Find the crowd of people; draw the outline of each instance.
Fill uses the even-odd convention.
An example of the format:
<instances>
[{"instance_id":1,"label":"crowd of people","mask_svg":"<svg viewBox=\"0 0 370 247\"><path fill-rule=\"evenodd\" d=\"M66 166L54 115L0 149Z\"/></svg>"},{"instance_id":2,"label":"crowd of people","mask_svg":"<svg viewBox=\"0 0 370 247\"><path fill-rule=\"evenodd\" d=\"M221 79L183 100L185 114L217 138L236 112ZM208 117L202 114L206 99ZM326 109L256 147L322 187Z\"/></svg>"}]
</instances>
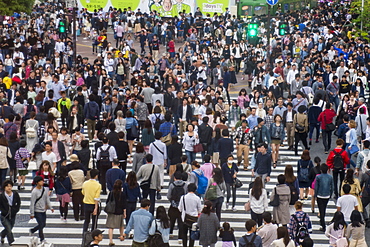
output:
<instances>
[{"instance_id":1,"label":"crowd of people","mask_svg":"<svg viewBox=\"0 0 370 247\"><path fill-rule=\"evenodd\" d=\"M251 18L258 23L258 43L253 43L244 24L250 21L233 17L230 12L210 14L180 12L174 18L163 18L154 10L149 13L111 8L107 11L100 9L90 13L85 9L78 10L76 21L72 21L70 11L61 3L53 1L35 5L31 15L15 13L12 17L0 16L0 182L4 196L0 196L1 221L4 229L1 233L1 243L7 237L9 244L14 242L13 230L27 175L32 172L32 183L30 215L38 224L30 230L30 235L38 231L40 240L45 242L46 210L54 211L49 199L55 194L59 203L61 221L68 222L68 206L72 203L74 221L83 220L83 242L85 246L99 246L104 234L97 227L101 210L105 209L110 247L114 245L113 230L119 228L119 239L133 238L132 246L147 246L159 240L160 246L169 246L169 239L178 239L183 246L193 246L196 239L203 246L214 246L220 238L225 246L237 246L233 226L226 222L221 227L223 206L237 212L237 191L242 185L237 173L242 170L255 180L248 187L241 188L250 198L244 206L252 217L245 222L246 234L239 240L239 246L313 246L312 225L309 214L303 211L303 203L309 203L314 217L317 203L320 228L329 239L330 246L365 246L365 227L370 227L367 207L370 202L370 119L366 99L370 77L370 47L367 40L353 36L351 22L354 17L348 10L348 2L333 5L322 3L316 8L275 13L277 17L267 20L264 16ZM93 58L79 56L73 61L74 45L70 33L60 30L61 22L72 30L77 29L84 39L91 39ZM279 148L285 145L300 159L295 166L282 163ZM278 167L284 167L284 174L277 175L277 184L272 191L267 191L266 184L271 182L271 172ZM321 161L318 154L312 161L309 147L322 145L328 159ZM338 208L330 222L325 221L327 205L332 198ZM162 188L168 188L169 209L155 204L162 199ZM278 25L283 22L288 23L289 31L281 37ZM237 83L244 86L234 98L232 92ZM105 208L101 206L101 195L106 195ZM338 137L334 147L332 143L332 133ZM165 184L165 172L171 180ZM298 152L301 141L303 152Z\"/></svg>"}]
</instances>

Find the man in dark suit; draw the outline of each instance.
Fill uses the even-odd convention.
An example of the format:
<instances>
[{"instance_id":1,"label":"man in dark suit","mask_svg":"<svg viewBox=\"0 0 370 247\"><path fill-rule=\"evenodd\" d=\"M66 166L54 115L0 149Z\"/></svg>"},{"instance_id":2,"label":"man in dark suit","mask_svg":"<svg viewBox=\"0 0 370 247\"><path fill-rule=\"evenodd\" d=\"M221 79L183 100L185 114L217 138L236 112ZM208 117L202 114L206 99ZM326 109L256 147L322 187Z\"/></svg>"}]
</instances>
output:
<instances>
[{"instance_id":1,"label":"man in dark suit","mask_svg":"<svg viewBox=\"0 0 370 247\"><path fill-rule=\"evenodd\" d=\"M205 153L210 154L211 150L212 137L213 131L212 127L211 127L208 125L209 117L203 117L202 121L204 122L198 127L198 129L199 139L201 144L203 145L202 160L205 154Z\"/></svg>"},{"instance_id":2,"label":"man in dark suit","mask_svg":"<svg viewBox=\"0 0 370 247\"><path fill-rule=\"evenodd\" d=\"M191 123L192 114L192 110L189 104L188 105L188 100L187 98L183 98L182 100L182 104L178 106L177 115L179 119L179 126L180 138L184 137L183 136L183 133L188 123Z\"/></svg>"},{"instance_id":3,"label":"man in dark suit","mask_svg":"<svg viewBox=\"0 0 370 247\"><path fill-rule=\"evenodd\" d=\"M227 162L227 157L233 153L234 149L233 141L230 137L229 139L229 131L228 129L224 129L223 128L222 133L223 138L222 138L218 141L219 151L220 163L221 165Z\"/></svg>"}]
</instances>

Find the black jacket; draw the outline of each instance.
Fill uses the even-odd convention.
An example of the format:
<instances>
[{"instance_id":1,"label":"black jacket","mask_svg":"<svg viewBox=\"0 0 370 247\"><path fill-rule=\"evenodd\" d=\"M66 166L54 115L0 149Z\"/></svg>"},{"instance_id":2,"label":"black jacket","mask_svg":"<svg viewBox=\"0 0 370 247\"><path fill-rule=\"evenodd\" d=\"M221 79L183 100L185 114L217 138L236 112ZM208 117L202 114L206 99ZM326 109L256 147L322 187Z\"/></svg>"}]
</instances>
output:
<instances>
[{"instance_id":1,"label":"black jacket","mask_svg":"<svg viewBox=\"0 0 370 247\"><path fill-rule=\"evenodd\" d=\"M186 117L186 121L189 123L190 123L193 115L192 114L192 110L190 106L191 105L187 105ZM183 113L183 106L182 104L178 106L178 112L177 110L178 116L181 120Z\"/></svg>"},{"instance_id":2,"label":"black jacket","mask_svg":"<svg viewBox=\"0 0 370 247\"><path fill-rule=\"evenodd\" d=\"M125 141L121 141L117 140L119 141L114 144L113 145L116 150L118 160L126 160L127 162L127 158L130 153L129 147L127 142Z\"/></svg>"},{"instance_id":3,"label":"black jacket","mask_svg":"<svg viewBox=\"0 0 370 247\"><path fill-rule=\"evenodd\" d=\"M200 143L204 143L211 144L212 140L213 129L207 124L203 123L198 127L198 131L200 142Z\"/></svg>"},{"instance_id":4,"label":"black jacket","mask_svg":"<svg viewBox=\"0 0 370 247\"><path fill-rule=\"evenodd\" d=\"M283 114L283 125L286 126L286 119L288 110L285 110ZM294 122L294 117L296 113L296 111L294 110L292 110L292 119Z\"/></svg>"},{"instance_id":5,"label":"black jacket","mask_svg":"<svg viewBox=\"0 0 370 247\"><path fill-rule=\"evenodd\" d=\"M0 196L0 208L1 214L3 217L10 218L14 218L19 211L20 210L21 202L20 197L17 191L13 191L13 201L12 205L9 205L9 203L5 195L3 194L6 192L3 192Z\"/></svg>"},{"instance_id":6,"label":"black jacket","mask_svg":"<svg viewBox=\"0 0 370 247\"><path fill-rule=\"evenodd\" d=\"M170 159L170 165L175 165L179 163L181 163L181 157L183 153L182 152L182 145L180 143L176 143L168 146L168 152L167 150L169 161Z\"/></svg>"}]
</instances>

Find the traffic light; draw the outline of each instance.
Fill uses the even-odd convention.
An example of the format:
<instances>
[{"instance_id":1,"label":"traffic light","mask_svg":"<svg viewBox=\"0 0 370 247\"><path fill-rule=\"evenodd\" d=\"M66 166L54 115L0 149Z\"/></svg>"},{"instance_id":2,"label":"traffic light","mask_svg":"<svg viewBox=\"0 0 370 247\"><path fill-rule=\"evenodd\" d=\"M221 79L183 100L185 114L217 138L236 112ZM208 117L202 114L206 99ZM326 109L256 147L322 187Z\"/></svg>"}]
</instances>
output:
<instances>
[{"instance_id":1,"label":"traffic light","mask_svg":"<svg viewBox=\"0 0 370 247\"><path fill-rule=\"evenodd\" d=\"M58 25L59 29L59 33L65 33L66 32L66 28L65 21L64 20L60 20L59 23L59 27Z\"/></svg>"},{"instance_id":2,"label":"traffic light","mask_svg":"<svg viewBox=\"0 0 370 247\"><path fill-rule=\"evenodd\" d=\"M248 24L248 36L251 37L256 37L258 33L258 24L256 23L252 23Z\"/></svg>"},{"instance_id":3,"label":"traffic light","mask_svg":"<svg viewBox=\"0 0 370 247\"><path fill-rule=\"evenodd\" d=\"M288 34L289 30L288 24L286 22L282 22L281 24L280 22L279 29L279 34L280 36L284 36L284 35Z\"/></svg>"}]
</instances>

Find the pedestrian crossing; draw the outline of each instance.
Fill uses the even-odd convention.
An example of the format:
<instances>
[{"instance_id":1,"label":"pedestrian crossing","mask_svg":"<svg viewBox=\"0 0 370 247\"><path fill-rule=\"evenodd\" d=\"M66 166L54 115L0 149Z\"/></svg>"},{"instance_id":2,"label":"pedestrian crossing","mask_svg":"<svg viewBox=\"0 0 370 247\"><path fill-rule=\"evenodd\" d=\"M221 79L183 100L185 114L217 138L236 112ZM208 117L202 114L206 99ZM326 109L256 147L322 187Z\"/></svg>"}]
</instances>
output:
<instances>
[{"instance_id":1,"label":"pedestrian crossing","mask_svg":"<svg viewBox=\"0 0 370 247\"><path fill-rule=\"evenodd\" d=\"M56 246L81 246L83 221L74 221L71 207L69 211L67 222L61 222L58 208L59 205L54 194L51 199L51 203L56 212L52 213L49 209L47 212L46 228L44 230L46 240ZM251 171L244 171L241 165L238 177L242 182L243 186L237 190L236 211L234 213L231 209L222 211L221 216L222 222L227 221L234 229L237 240L245 234L245 221L252 216L244 211L244 204L249 200L248 191L249 183L251 183ZM32 176L30 172L27 177L25 189L20 191L22 202L21 209L17 216L16 224L13 230L15 238L23 236L28 236L28 230L36 224L36 222L29 221L29 212ZM271 180L266 186L267 191L271 192L277 183L277 176L284 173L285 165L292 165L296 171L296 165L301 156L295 156L294 151L287 151L288 147L285 142L285 146L280 148L280 156L277 168L272 169ZM310 198L304 202L304 211L307 212L311 219L313 227L313 233L311 236L315 242L315 246L328 246L328 240L323 233L319 231L319 219L316 214L311 214L310 203ZM161 205L168 209L171 203L166 198L170 177L165 173L164 186L161 192L162 200L156 200L156 207ZM104 239L101 245L106 247L109 243L107 227L105 225L107 216L103 209L99 217L98 228L105 230L104 235ZM127 239L123 241L118 240L119 234L118 230L115 230L114 241L117 246L131 246L131 239ZM336 210L334 201L330 200L327 210L326 222L330 222L331 218ZM173 235L170 239L170 246L182 246L177 239L177 230L175 229ZM102 206L104 208L107 195L101 195ZM132 163L127 163L127 171L131 171ZM197 161L201 162L201 155L199 152L196 156ZM94 150L94 142L90 142L90 149ZM221 246L223 242L219 241L215 246ZM236 159L236 148L233 153ZM248 158L251 159L252 155L251 153ZM273 208L269 206L269 212ZM300 153L303 149L299 147ZM226 203L226 194L224 201ZM198 246L198 240L195 245ZM316 213L318 211L316 206Z\"/></svg>"}]
</instances>

